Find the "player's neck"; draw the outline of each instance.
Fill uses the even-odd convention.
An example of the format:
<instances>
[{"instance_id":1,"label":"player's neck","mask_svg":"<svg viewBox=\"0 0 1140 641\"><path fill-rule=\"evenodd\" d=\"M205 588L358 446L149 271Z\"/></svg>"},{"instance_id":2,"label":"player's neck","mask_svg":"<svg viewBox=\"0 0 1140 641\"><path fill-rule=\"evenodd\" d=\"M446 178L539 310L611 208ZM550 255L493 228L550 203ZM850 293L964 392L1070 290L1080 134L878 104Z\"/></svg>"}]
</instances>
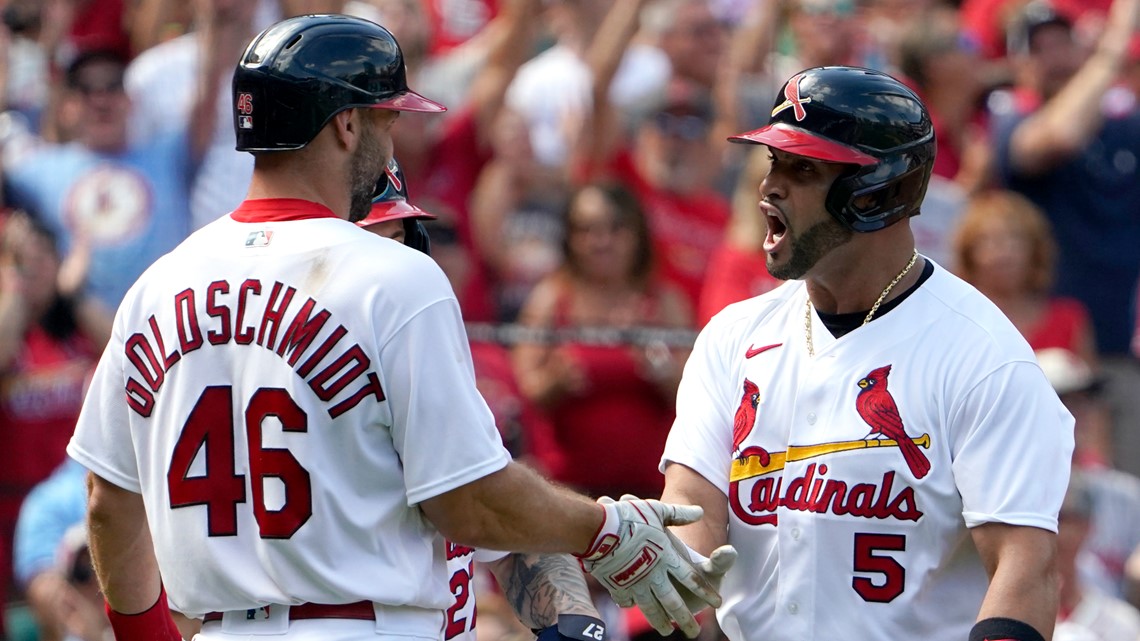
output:
<instances>
[{"instance_id":1,"label":"player's neck","mask_svg":"<svg viewBox=\"0 0 1140 641\"><path fill-rule=\"evenodd\" d=\"M909 229L890 229L872 233L878 237L858 237L823 258L811 271L805 279L812 305L821 312L831 314L853 313L869 310L877 302L886 303L900 295L917 282L921 276L924 261L920 256L880 302L879 299L889 284L905 270L914 254L914 242Z\"/></svg>"},{"instance_id":2,"label":"player's neck","mask_svg":"<svg viewBox=\"0 0 1140 641\"><path fill-rule=\"evenodd\" d=\"M346 187L346 181L336 176L320 176L310 172L302 172L287 164L267 168L259 167L254 172L246 198L250 199L269 198L294 198L322 204L341 218L348 219L350 207L350 196Z\"/></svg>"}]
</instances>

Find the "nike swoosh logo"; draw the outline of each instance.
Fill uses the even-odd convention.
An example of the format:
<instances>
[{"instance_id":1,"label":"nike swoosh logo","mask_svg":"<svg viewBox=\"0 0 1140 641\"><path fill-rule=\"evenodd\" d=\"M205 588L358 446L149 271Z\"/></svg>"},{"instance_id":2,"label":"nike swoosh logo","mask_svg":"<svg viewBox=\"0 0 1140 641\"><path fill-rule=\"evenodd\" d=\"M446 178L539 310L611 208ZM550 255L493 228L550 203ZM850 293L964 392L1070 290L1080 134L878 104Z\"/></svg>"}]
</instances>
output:
<instances>
[{"instance_id":1,"label":"nike swoosh logo","mask_svg":"<svg viewBox=\"0 0 1140 641\"><path fill-rule=\"evenodd\" d=\"M746 352L744 358L749 359L759 354L774 348L782 346L782 343L778 343L755 348L750 347Z\"/></svg>"}]
</instances>

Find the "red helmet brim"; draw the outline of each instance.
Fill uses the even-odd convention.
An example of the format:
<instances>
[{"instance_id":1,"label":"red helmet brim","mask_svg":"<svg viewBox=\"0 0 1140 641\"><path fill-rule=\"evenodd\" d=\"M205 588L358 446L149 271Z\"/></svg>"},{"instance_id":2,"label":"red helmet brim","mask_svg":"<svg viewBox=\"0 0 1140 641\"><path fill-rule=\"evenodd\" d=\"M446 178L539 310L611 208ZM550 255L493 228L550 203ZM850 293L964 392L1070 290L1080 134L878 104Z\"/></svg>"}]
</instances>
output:
<instances>
[{"instance_id":1,"label":"red helmet brim","mask_svg":"<svg viewBox=\"0 0 1140 641\"><path fill-rule=\"evenodd\" d=\"M407 90L373 106L379 108L401 111L433 113L446 112L447 108L441 104L426 98L411 90Z\"/></svg>"},{"instance_id":2,"label":"red helmet brim","mask_svg":"<svg viewBox=\"0 0 1140 641\"><path fill-rule=\"evenodd\" d=\"M403 200L394 200L374 204L366 218L356 222L358 226L364 227L374 224L394 220L412 218L428 220L433 220L438 217Z\"/></svg>"},{"instance_id":3,"label":"red helmet brim","mask_svg":"<svg viewBox=\"0 0 1140 641\"><path fill-rule=\"evenodd\" d=\"M732 142L762 144L787 152L823 161L854 164L862 166L876 164L879 159L856 149L828 139L799 128L782 123L774 123L758 129L732 136L728 140Z\"/></svg>"}]
</instances>

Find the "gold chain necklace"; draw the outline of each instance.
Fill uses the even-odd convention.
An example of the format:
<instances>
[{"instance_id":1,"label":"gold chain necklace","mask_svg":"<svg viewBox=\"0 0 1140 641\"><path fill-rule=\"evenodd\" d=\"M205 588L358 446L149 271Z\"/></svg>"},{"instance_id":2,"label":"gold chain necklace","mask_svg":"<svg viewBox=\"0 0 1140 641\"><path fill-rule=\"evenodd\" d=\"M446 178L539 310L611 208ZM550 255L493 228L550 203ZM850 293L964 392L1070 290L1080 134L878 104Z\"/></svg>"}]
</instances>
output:
<instances>
[{"instance_id":1,"label":"gold chain necklace","mask_svg":"<svg viewBox=\"0 0 1140 641\"><path fill-rule=\"evenodd\" d=\"M915 250L906 266L882 291L862 322L861 326L864 326L870 322L874 315L893 288L905 277L916 263L918 256L917 250ZM814 348L812 334L812 324L811 320L812 306L810 296L808 296L805 309L805 331L806 343L809 356L814 357Z\"/></svg>"}]
</instances>

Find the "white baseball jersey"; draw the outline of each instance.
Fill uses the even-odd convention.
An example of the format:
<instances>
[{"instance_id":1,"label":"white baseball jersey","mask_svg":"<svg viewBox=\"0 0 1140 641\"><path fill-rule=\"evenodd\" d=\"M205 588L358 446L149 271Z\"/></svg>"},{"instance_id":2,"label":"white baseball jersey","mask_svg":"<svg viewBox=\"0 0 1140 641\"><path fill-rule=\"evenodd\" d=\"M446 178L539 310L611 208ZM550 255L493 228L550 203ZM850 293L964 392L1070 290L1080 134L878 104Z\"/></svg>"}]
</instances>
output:
<instances>
[{"instance_id":1,"label":"white baseball jersey","mask_svg":"<svg viewBox=\"0 0 1140 641\"><path fill-rule=\"evenodd\" d=\"M476 641L475 625L477 621L476 588L475 575L476 571L475 562L490 562L506 557L507 552L478 549L453 543L448 541L446 545L446 555L452 601L446 612L444 632L444 641Z\"/></svg>"},{"instance_id":2,"label":"white baseball jersey","mask_svg":"<svg viewBox=\"0 0 1140 641\"><path fill-rule=\"evenodd\" d=\"M205 227L157 262L135 283L116 315L113 338L101 359L68 453L109 482L142 494L157 556L172 607L192 616L211 611L241 610L268 604L376 602L426 607L437 612L430 636L438 636L449 602L444 541L415 504L503 468L510 461L486 404L476 390L472 361L457 302L443 274L429 256L362 230L318 205L297 199L248 200L236 212Z\"/></svg>"},{"instance_id":3,"label":"white baseball jersey","mask_svg":"<svg viewBox=\"0 0 1140 641\"><path fill-rule=\"evenodd\" d=\"M1073 422L1041 372L1028 345L996 307L969 285L936 266L931 277L888 313L836 340L812 312L815 357L808 356L805 339L806 286L791 281L772 292L725 308L700 334L679 387L677 416L661 464L684 463L726 493L729 504L729 541L741 555L724 580L718 620L733 641L892 640L959 641L967 637L987 587L987 577L967 529L990 521L1055 530L1070 468Z\"/></svg>"}]
</instances>

